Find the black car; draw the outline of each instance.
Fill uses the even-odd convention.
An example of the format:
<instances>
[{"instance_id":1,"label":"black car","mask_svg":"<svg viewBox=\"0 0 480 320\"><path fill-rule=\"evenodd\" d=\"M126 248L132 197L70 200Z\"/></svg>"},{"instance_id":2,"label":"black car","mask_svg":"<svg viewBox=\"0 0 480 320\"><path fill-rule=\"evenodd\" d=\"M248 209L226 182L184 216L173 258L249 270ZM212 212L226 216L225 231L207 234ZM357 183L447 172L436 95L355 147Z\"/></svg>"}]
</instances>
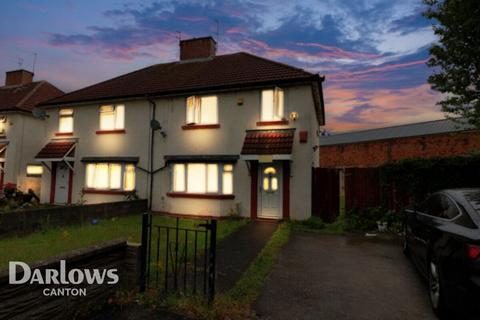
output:
<instances>
[{"instance_id":1,"label":"black car","mask_svg":"<svg viewBox=\"0 0 480 320\"><path fill-rule=\"evenodd\" d=\"M441 318L454 314L461 314L467 316L477 315L474 319L480 319L480 314L477 309L480 304L480 189L453 189L437 192L430 196L422 203L405 210L405 229L404 250L412 259L422 274L428 281L430 299L434 312Z\"/></svg>"}]
</instances>

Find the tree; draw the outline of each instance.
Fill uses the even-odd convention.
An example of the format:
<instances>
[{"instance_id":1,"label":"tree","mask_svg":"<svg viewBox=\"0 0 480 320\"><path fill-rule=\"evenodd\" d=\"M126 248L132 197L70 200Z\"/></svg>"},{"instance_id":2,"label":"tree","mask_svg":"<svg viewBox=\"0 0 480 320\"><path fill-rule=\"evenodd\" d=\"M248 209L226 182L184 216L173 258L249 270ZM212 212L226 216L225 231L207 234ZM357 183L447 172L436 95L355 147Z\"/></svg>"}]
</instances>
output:
<instances>
[{"instance_id":1,"label":"tree","mask_svg":"<svg viewBox=\"0 0 480 320\"><path fill-rule=\"evenodd\" d=\"M471 124L480 129L480 0L423 0L429 6L423 15L433 21L434 32L438 37L438 42L432 45L430 49L430 57L427 64L433 69L433 74L429 76L428 81L433 89L444 94L442 100L438 103L449 118L459 116L463 117Z\"/></svg>"}]
</instances>

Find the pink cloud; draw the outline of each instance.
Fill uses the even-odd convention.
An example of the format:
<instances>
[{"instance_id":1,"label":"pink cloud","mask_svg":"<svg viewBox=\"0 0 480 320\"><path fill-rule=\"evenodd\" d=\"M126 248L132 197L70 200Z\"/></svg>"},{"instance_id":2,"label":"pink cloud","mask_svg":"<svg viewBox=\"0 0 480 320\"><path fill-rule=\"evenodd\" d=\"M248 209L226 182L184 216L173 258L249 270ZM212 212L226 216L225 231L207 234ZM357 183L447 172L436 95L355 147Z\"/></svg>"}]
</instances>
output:
<instances>
[{"instance_id":1,"label":"pink cloud","mask_svg":"<svg viewBox=\"0 0 480 320\"><path fill-rule=\"evenodd\" d=\"M209 20L209 19L205 17L195 16L181 16L183 17L178 17L179 20L182 20L192 22L204 22Z\"/></svg>"},{"instance_id":2,"label":"pink cloud","mask_svg":"<svg viewBox=\"0 0 480 320\"><path fill-rule=\"evenodd\" d=\"M425 121L436 119L440 119L444 117L436 103L440 98L440 94L431 90L429 84L423 84L415 87L400 89L376 89L354 88L345 88L337 86L329 87L325 89L327 123L326 126L329 130L338 131L342 131L387 126L398 124ZM345 115L359 109L361 109L356 115L355 121L346 121ZM370 106L367 108L361 108L366 105Z\"/></svg>"},{"instance_id":3,"label":"pink cloud","mask_svg":"<svg viewBox=\"0 0 480 320\"><path fill-rule=\"evenodd\" d=\"M369 79L375 81L379 79L372 78L372 74L393 71L399 69L407 68L420 65L424 65L428 59L422 59L424 60L419 60L402 63L387 64L381 66L368 68L356 71L345 71L333 73L329 76L329 80L336 81L345 81L349 82Z\"/></svg>"},{"instance_id":4,"label":"pink cloud","mask_svg":"<svg viewBox=\"0 0 480 320\"><path fill-rule=\"evenodd\" d=\"M240 43L243 48L247 48L247 50L257 54L265 56L272 59L279 58L288 58L297 60L302 62L315 63L328 61L327 56L323 55L322 53L312 54L306 52L284 48L275 48L270 46L265 42L253 39L243 39Z\"/></svg>"},{"instance_id":5,"label":"pink cloud","mask_svg":"<svg viewBox=\"0 0 480 320\"><path fill-rule=\"evenodd\" d=\"M377 54L360 52L352 51L345 50L338 47L325 45L320 43L309 43L297 42L295 45L305 47L312 47L319 48L328 52L322 52L323 55L337 58L354 59L354 60L361 59L372 59L381 57L382 55Z\"/></svg>"},{"instance_id":6,"label":"pink cloud","mask_svg":"<svg viewBox=\"0 0 480 320\"><path fill-rule=\"evenodd\" d=\"M227 35L228 34L245 34L247 33L247 29L242 27L232 27L226 30Z\"/></svg>"}]
</instances>

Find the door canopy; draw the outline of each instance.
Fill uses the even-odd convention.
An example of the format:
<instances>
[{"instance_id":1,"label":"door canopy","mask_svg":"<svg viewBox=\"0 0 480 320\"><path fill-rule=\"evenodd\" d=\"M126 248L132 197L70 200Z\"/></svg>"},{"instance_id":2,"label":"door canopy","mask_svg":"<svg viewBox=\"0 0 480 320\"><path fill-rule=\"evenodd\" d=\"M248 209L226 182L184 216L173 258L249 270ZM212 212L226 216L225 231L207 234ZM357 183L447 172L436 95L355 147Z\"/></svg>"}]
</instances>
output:
<instances>
[{"instance_id":1,"label":"door canopy","mask_svg":"<svg viewBox=\"0 0 480 320\"><path fill-rule=\"evenodd\" d=\"M247 130L241 153L244 156L265 155L278 155L291 156L295 129L282 129L280 130Z\"/></svg>"}]
</instances>

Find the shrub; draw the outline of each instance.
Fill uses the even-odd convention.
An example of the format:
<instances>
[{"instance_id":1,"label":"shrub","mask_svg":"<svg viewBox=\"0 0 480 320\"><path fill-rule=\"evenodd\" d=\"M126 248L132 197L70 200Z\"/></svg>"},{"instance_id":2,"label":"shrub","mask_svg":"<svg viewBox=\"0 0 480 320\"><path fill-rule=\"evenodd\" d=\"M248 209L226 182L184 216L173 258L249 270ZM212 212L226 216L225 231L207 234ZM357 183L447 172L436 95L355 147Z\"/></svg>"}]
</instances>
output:
<instances>
[{"instance_id":1,"label":"shrub","mask_svg":"<svg viewBox=\"0 0 480 320\"><path fill-rule=\"evenodd\" d=\"M28 189L27 193L22 192L21 190L17 189L16 185L12 183L8 183L4 185L3 193L3 197L0 201L0 210L4 212L14 210L20 208L27 208L39 203L40 200L38 196L34 193L32 189Z\"/></svg>"},{"instance_id":2,"label":"shrub","mask_svg":"<svg viewBox=\"0 0 480 320\"><path fill-rule=\"evenodd\" d=\"M320 218L316 217L311 217L309 219L297 222L298 224L308 228L311 229L323 229L325 226L325 224Z\"/></svg>"},{"instance_id":3,"label":"shrub","mask_svg":"<svg viewBox=\"0 0 480 320\"><path fill-rule=\"evenodd\" d=\"M376 231L377 229L377 221L383 222L387 222L388 230L396 233L401 231L402 225L402 215L391 210L386 209L382 207L370 207L362 210L354 209L347 213L345 217L345 229L349 231L359 231L363 232Z\"/></svg>"}]
</instances>

